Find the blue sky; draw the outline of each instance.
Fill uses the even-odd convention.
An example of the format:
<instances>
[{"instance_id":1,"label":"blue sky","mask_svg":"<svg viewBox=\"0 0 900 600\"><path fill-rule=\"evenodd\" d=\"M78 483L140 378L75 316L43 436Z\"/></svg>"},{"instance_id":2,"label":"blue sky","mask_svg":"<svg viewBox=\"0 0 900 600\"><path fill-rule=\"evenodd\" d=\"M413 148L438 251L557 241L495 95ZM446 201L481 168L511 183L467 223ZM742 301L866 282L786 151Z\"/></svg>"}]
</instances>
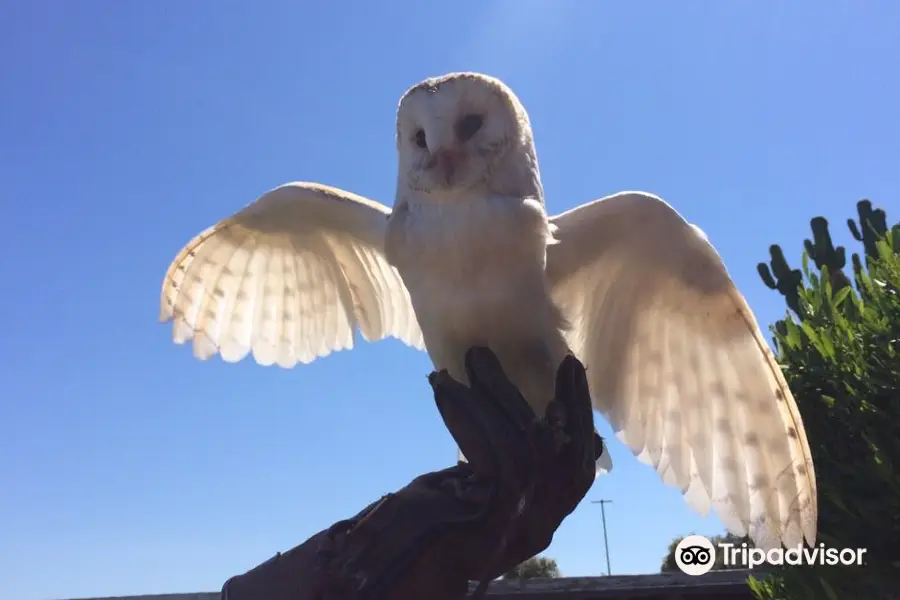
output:
<instances>
[{"instance_id":1,"label":"blue sky","mask_svg":"<svg viewBox=\"0 0 900 600\"><path fill-rule=\"evenodd\" d=\"M658 193L706 231L765 326L784 313L782 298L759 282L755 269L771 243L782 243L796 265L811 216L829 217L839 241L851 241L843 222L867 196L897 217L900 182L900 4L888 2L601 2L570 0L422 2L151 2L0 0L0 195L3 211L0 311L5 316L0 353L0 574L0 596L22 600L209 590L421 474L453 464L456 449L430 399L428 357L395 341L367 344L291 370L192 359L189 347L172 345L169 326L157 324L159 287L168 263L189 238L279 183L313 179L391 203L395 178L394 113L401 92L424 77L460 70L484 71L508 81L531 113L550 212L555 213L612 192L635 188ZM613 573L655 572L671 538L685 533L720 533L718 520L698 517L618 442L613 442L614 473L596 482L587 499L611 498L607 513ZM598 574L605 567L599 506L585 502L562 526L548 551L567 575Z\"/></svg>"}]
</instances>

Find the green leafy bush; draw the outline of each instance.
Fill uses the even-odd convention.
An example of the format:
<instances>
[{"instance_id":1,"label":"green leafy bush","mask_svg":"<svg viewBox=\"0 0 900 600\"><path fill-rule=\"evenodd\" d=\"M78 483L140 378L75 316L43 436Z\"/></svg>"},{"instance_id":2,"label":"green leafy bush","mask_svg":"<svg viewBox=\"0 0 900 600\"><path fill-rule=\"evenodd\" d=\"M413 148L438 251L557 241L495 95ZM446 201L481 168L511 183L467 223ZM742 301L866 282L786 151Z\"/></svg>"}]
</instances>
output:
<instances>
[{"instance_id":1,"label":"green leafy bush","mask_svg":"<svg viewBox=\"0 0 900 600\"><path fill-rule=\"evenodd\" d=\"M884 211L872 209L870 201L857 204L861 223L848 222L853 237L863 245L865 259L852 255L853 281L843 272L846 260L845 248L834 246L824 217L812 219L813 241L806 240L801 270L791 269L778 245L770 247L771 263L758 265L763 282L783 295L791 312L774 326L776 352L801 412L815 465L818 489L819 523L818 542L837 548L867 548L864 567L839 566L780 567L762 581L750 580L757 598L768 600L900 598L900 223L888 230Z\"/></svg>"},{"instance_id":2,"label":"green leafy bush","mask_svg":"<svg viewBox=\"0 0 900 600\"><path fill-rule=\"evenodd\" d=\"M539 556L535 556L524 561L503 575L503 579L522 579L545 578L557 578L561 576L557 563L554 559L547 557Z\"/></svg>"}]
</instances>

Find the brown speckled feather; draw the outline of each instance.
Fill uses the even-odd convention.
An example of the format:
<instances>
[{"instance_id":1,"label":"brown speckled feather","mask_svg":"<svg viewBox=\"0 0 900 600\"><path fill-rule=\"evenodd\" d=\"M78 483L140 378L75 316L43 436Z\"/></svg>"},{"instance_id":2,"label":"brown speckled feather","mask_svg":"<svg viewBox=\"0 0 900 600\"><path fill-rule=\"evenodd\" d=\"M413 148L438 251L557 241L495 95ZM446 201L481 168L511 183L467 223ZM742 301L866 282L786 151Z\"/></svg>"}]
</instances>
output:
<instances>
[{"instance_id":1,"label":"brown speckled feather","mask_svg":"<svg viewBox=\"0 0 900 600\"><path fill-rule=\"evenodd\" d=\"M817 520L816 482L807 439L795 401L747 303L732 282L718 254L701 232L660 199L645 193L625 192L582 206L552 218L559 244L548 247L548 274L556 299L573 325L569 337L572 348L585 362L596 408L608 418L622 441L644 462L654 466L666 483L682 490L689 504L704 515L711 506L732 534L749 534L761 549L815 541Z\"/></svg>"}]
</instances>

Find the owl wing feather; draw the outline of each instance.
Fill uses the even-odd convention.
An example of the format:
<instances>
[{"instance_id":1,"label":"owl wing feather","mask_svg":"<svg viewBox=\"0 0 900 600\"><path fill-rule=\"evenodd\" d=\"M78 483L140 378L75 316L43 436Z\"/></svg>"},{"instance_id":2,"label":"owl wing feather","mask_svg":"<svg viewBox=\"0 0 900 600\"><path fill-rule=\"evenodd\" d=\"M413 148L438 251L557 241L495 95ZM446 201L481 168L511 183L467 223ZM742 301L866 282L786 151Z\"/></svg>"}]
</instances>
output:
<instances>
[{"instance_id":1,"label":"owl wing feather","mask_svg":"<svg viewBox=\"0 0 900 600\"><path fill-rule=\"evenodd\" d=\"M761 549L815 541L817 525L816 481L808 443L797 405L747 303L730 278L721 259L704 234L662 200L646 193L624 192L582 206L551 218L558 243L549 247L547 270L554 296L573 326L568 336L572 350L585 362L595 408L608 418L620 438L642 461L653 466L667 484L680 488L690 506L704 515L712 508L733 535L749 535Z\"/></svg>"},{"instance_id":2,"label":"owl wing feather","mask_svg":"<svg viewBox=\"0 0 900 600\"><path fill-rule=\"evenodd\" d=\"M358 328L367 341L393 336L418 349L425 348L408 292L395 268L388 264L383 253L384 233L390 209L378 203L335 188L309 183L288 183L269 191L245 208L197 235L181 250L168 269L162 285L160 321L173 321L173 340L180 344L193 340L193 354L203 360L219 353L226 362L237 362L251 352L258 364L290 367L353 346L353 331Z\"/></svg>"}]
</instances>

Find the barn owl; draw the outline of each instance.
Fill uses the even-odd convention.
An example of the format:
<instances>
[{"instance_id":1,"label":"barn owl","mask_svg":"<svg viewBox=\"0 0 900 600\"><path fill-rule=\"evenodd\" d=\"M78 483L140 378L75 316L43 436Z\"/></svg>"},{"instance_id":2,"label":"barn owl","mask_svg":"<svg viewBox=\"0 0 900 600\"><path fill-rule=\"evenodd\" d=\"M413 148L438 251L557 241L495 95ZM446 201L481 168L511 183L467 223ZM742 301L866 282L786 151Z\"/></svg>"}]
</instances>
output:
<instances>
[{"instance_id":1,"label":"barn owl","mask_svg":"<svg viewBox=\"0 0 900 600\"><path fill-rule=\"evenodd\" d=\"M398 170L393 209L349 192L313 183L289 183L273 189L237 213L197 235L179 253L164 276L160 319L172 322L175 343L192 342L194 356L203 360L218 353L227 362L239 361L251 352L258 364L290 367L352 346L355 329L369 342L391 336L428 353L435 367L466 383L463 355L473 345L489 346L538 415L553 397L556 367L570 350L586 365L593 405L609 422L622 442L702 515L712 508L731 534L749 535L761 549L815 542L817 523L816 483L807 438L796 404L749 307L705 235L660 198L645 192L621 192L548 217L529 117L516 95L498 79L474 73L456 73L425 80L406 91L399 104L396 123Z\"/></svg>"}]
</instances>

